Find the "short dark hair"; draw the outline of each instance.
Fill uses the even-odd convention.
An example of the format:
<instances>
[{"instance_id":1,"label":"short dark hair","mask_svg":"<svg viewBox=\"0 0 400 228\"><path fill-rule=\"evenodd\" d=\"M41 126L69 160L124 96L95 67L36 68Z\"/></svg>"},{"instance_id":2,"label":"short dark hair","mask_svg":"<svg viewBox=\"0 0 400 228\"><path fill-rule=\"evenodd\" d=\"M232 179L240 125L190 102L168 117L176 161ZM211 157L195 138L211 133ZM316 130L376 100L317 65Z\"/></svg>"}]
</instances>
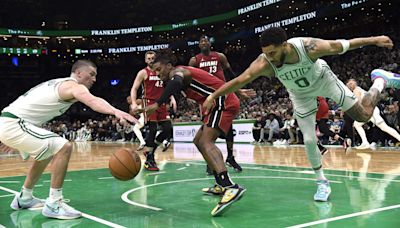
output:
<instances>
[{"instance_id":1,"label":"short dark hair","mask_svg":"<svg viewBox=\"0 0 400 228\"><path fill-rule=\"evenodd\" d=\"M286 41L287 41L287 36L286 32L283 28L279 27L273 27L264 31L261 35L260 39L260 43L261 47L265 47L271 45L280 45Z\"/></svg>"},{"instance_id":2,"label":"short dark hair","mask_svg":"<svg viewBox=\"0 0 400 228\"><path fill-rule=\"evenodd\" d=\"M82 67L90 66L96 68L97 68L95 64L92 61L88 60L79 60L75 62L72 67L71 72L76 72L76 70Z\"/></svg>"},{"instance_id":3,"label":"short dark hair","mask_svg":"<svg viewBox=\"0 0 400 228\"><path fill-rule=\"evenodd\" d=\"M177 59L175 55L171 49L161 49L157 51L156 54L155 58L154 63L156 62L160 62L166 64L170 63L174 66L176 65L177 61Z\"/></svg>"},{"instance_id":4,"label":"short dark hair","mask_svg":"<svg viewBox=\"0 0 400 228\"><path fill-rule=\"evenodd\" d=\"M199 38L199 42L201 39L205 39L209 41L210 41L209 37L207 35L203 35Z\"/></svg>"}]
</instances>

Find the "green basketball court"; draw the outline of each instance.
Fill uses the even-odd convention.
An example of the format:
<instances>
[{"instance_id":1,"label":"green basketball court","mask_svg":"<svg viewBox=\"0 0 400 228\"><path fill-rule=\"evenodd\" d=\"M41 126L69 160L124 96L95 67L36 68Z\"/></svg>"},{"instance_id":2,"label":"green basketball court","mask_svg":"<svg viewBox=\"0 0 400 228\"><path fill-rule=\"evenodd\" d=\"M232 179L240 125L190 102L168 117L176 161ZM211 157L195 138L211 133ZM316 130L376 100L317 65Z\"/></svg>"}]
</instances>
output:
<instances>
[{"instance_id":1,"label":"green basketball court","mask_svg":"<svg viewBox=\"0 0 400 228\"><path fill-rule=\"evenodd\" d=\"M211 217L210 213L220 198L201 194L201 188L213 185L213 178L205 175L205 163L201 161L160 163L161 172L151 172L143 171L132 181L122 182L111 177L108 169L73 171L68 172L64 188L65 198L70 200L69 204L84 213L84 218L66 221L45 218L39 210L30 210L14 211L8 206L13 198L12 192L18 191L24 180L23 176L0 178L0 225L7 227L134 227L295 227L317 226L315 227L400 227L400 198L399 194L400 180L397 176L326 170L326 176L331 180L332 194L329 202L313 202L313 195L316 189L313 172L307 169L248 164L244 165L244 172L231 174L234 181L246 187L247 191L241 200L233 204L231 208L220 217ZM35 191L37 197L47 197L49 186L49 175L45 174L39 181Z\"/></svg>"}]
</instances>

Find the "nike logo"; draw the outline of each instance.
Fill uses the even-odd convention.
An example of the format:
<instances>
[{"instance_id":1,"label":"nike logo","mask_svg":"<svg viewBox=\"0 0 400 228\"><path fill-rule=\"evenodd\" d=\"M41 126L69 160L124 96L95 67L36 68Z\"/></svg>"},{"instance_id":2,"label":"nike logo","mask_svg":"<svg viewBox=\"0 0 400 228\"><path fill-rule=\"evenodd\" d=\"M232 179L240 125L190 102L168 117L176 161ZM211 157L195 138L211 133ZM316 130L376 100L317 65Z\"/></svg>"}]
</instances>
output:
<instances>
[{"instance_id":1,"label":"nike logo","mask_svg":"<svg viewBox=\"0 0 400 228\"><path fill-rule=\"evenodd\" d=\"M51 207L46 204L46 207L51 211L54 213L57 213L55 214L59 213L59 207L55 208Z\"/></svg>"}]
</instances>

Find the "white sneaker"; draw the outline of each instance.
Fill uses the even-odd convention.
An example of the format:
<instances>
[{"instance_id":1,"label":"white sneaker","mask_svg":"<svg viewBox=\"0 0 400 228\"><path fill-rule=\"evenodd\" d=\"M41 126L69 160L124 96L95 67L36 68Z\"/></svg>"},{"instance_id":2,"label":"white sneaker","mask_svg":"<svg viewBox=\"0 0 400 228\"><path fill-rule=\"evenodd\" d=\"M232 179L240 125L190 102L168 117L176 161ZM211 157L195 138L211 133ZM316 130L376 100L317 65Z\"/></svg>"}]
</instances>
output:
<instances>
[{"instance_id":1,"label":"white sneaker","mask_svg":"<svg viewBox=\"0 0 400 228\"><path fill-rule=\"evenodd\" d=\"M314 200L316 201L325 202L327 201L331 193L331 190L330 185L328 180L317 180L317 191L314 196Z\"/></svg>"},{"instance_id":2,"label":"white sneaker","mask_svg":"<svg viewBox=\"0 0 400 228\"><path fill-rule=\"evenodd\" d=\"M47 217L61 219L74 219L78 218L82 216L81 212L76 210L70 206L68 205L61 199L53 203L48 198L46 201L44 208L43 206L42 214Z\"/></svg>"},{"instance_id":3,"label":"white sneaker","mask_svg":"<svg viewBox=\"0 0 400 228\"><path fill-rule=\"evenodd\" d=\"M139 151L144 149L146 145L147 144L140 144L140 146L135 150Z\"/></svg>"},{"instance_id":4,"label":"white sneaker","mask_svg":"<svg viewBox=\"0 0 400 228\"><path fill-rule=\"evenodd\" d=\"M362 143L362 144L356 147L354 147L358 150L362 150L369 149L371 145L368 143Z\"/></svg>"},{"instance_id":5,"label":"white sneaker","mask_svg":"<svg viewBox=\"0 0 400 228\"><path fill-rule=\"evenodd\" d=\"M15 196L10 206L13 210L19 210L23 209L36 208L43 207L45 202L45 200L34 197L28 200L24 200L20 198L19 194Z\"/></svg>"}]
</instances>

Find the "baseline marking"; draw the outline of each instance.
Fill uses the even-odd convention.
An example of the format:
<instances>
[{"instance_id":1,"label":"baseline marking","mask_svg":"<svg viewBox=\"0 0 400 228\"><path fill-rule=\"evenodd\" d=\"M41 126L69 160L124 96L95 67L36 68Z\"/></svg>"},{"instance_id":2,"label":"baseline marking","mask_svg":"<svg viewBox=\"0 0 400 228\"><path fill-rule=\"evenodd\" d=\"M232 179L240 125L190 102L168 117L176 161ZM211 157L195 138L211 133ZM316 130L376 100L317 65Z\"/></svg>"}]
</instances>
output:
<instances>
[{"instance_id":1,"label":"baseline marking","mask_svg":"<svg viewBox=\"0 0 400 228\"><path fill-rule=\"evenodd\" d=\"M300 228L307 227L324 223L327 223L333 221L341 220L353 217L361 216L362 215L369 214L377 212L395 209L400 208L400 204L396 205L394 205L386 207L380 208L364 211L359 212L345 215L335 217L321 220L316 221L302 224L297 225L288 227L289 228Z\"/></svg>"}]
</instances>

